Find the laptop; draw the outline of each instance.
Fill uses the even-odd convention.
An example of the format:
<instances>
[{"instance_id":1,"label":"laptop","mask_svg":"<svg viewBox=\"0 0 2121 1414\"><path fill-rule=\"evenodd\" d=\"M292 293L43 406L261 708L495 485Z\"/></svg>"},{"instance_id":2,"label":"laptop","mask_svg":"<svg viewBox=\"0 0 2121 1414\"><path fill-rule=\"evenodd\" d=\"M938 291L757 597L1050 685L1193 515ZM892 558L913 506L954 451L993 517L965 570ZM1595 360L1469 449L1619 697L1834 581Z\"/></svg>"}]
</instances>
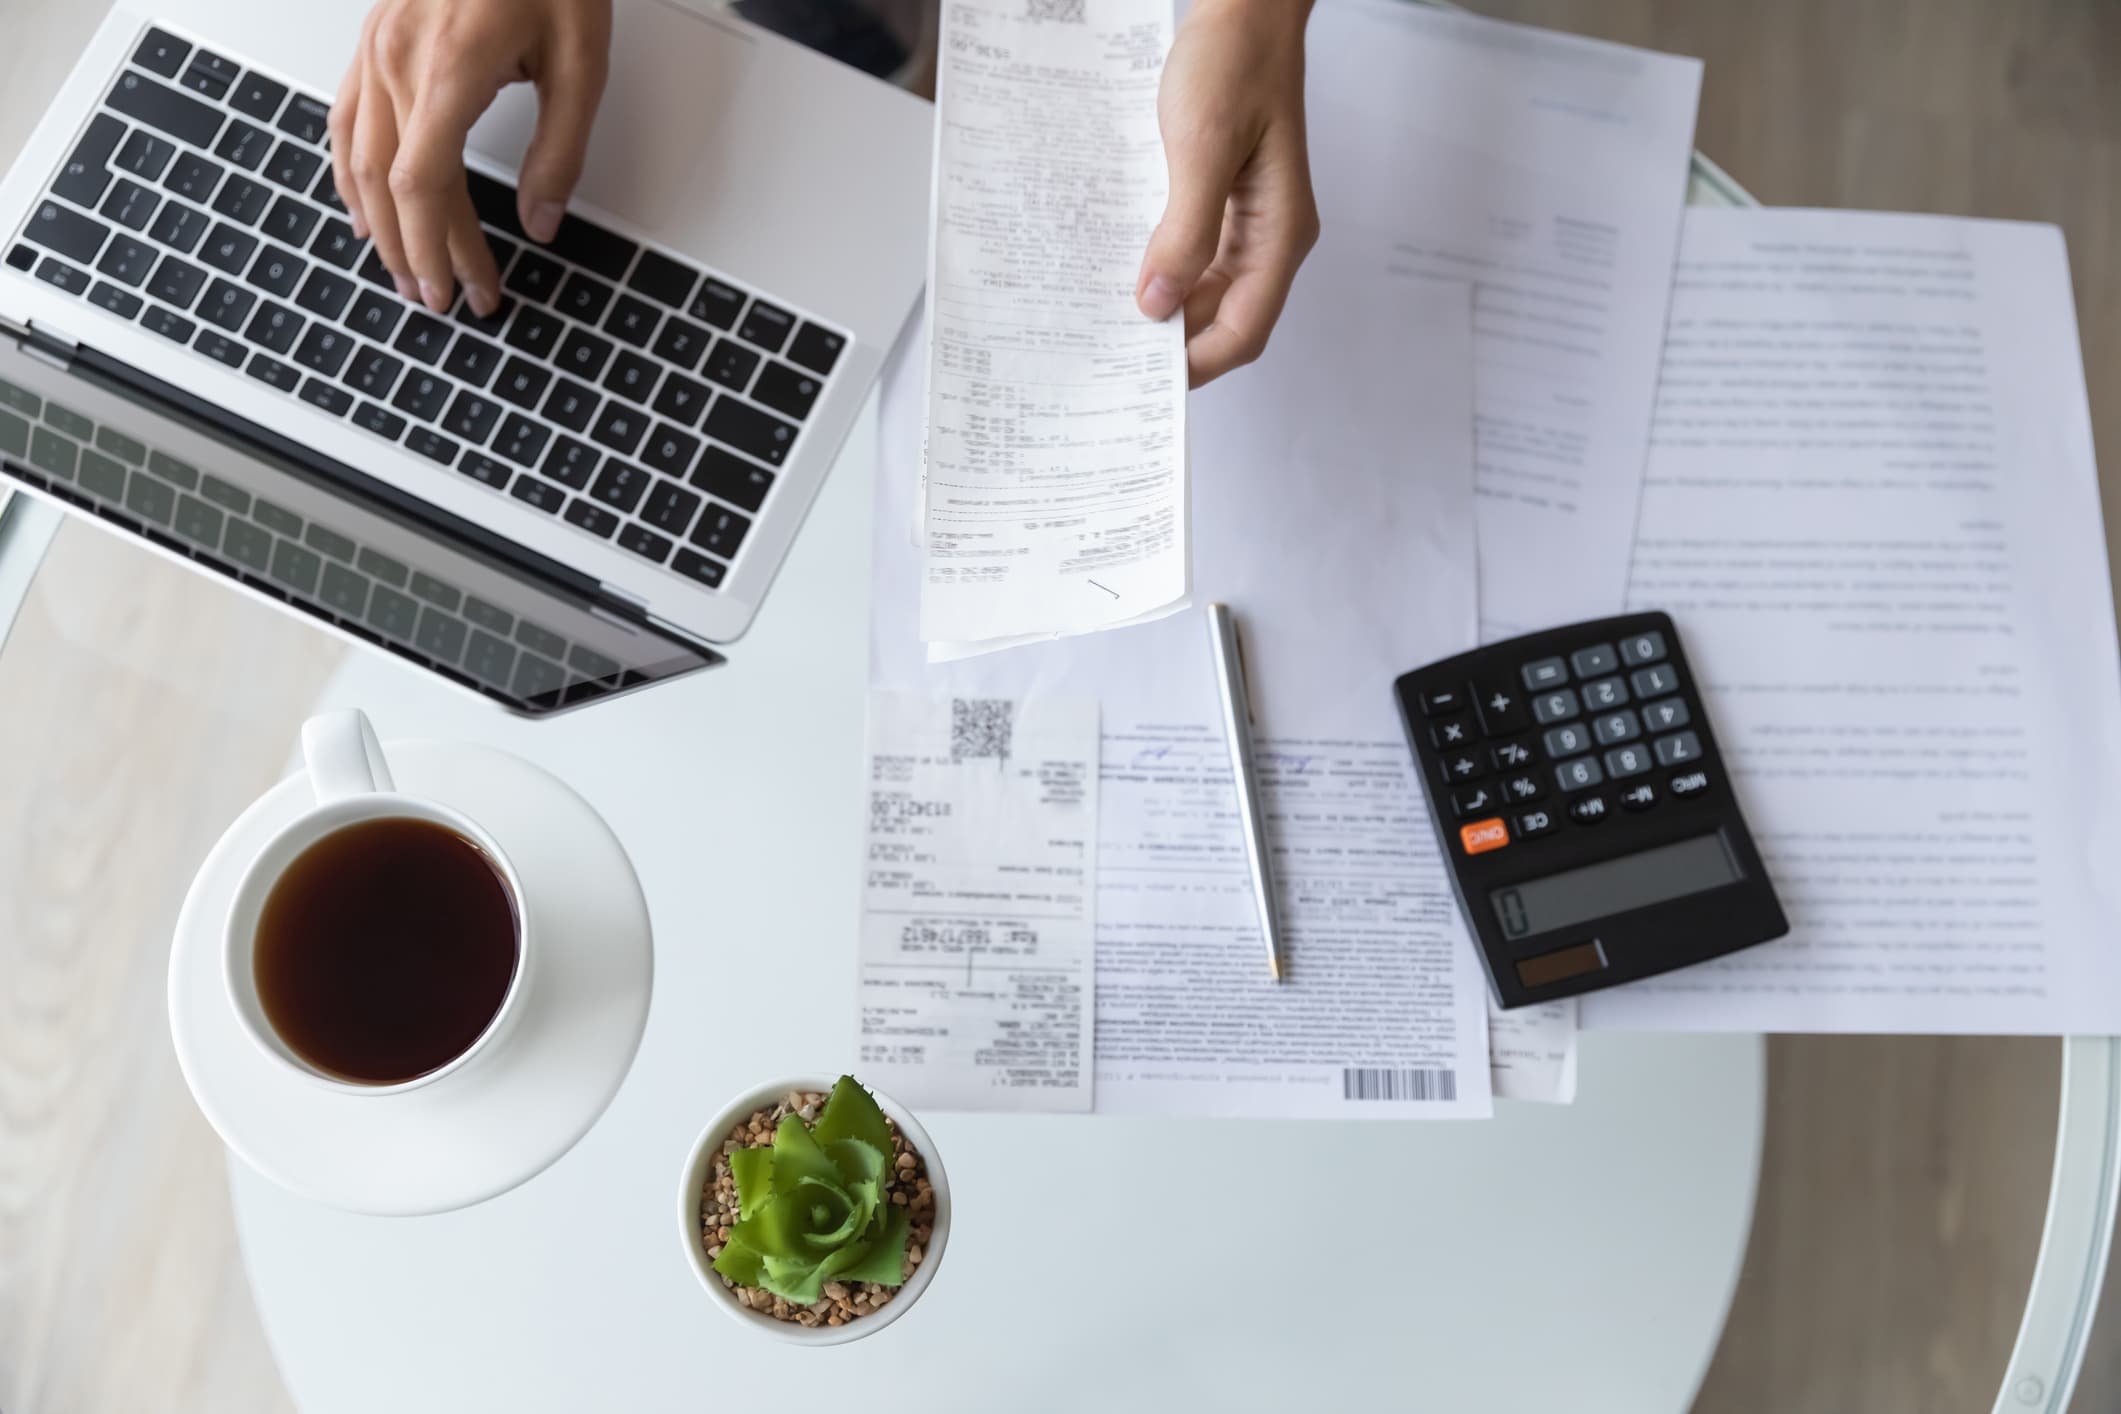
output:
<instances>
[{"instance_id":1,"label":"laptop","mask_svg":"<svg viewBox=\"0 0 2121 1414\"><path fill-rule=\"evenodd\" d=\"M732 16L653 0L618 0L608 92L569 215L549 246L530 242L516 221L512 175L536 117L528 86L509 88L472 133L472 197L501 268L503 309L481 319L462 302L440 317L402 298L367 243L355 239L332 182L325 117L365 7L253 0L178 0L150 16L119 8L101 25L0 188L0 487L21 486L187 564L527 715L542 716L715 665L751 622L924 279L931 111L911 95Z\"/></svg>"}]
</instances>

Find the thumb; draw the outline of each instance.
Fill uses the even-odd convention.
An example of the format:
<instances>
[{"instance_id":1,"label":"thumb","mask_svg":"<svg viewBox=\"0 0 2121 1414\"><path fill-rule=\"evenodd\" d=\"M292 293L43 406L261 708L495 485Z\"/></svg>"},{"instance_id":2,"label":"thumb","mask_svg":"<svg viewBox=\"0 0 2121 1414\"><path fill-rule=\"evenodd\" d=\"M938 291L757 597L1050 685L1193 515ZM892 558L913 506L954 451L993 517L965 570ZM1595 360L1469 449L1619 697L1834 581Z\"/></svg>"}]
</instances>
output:
<instances>
[{"instance_id":1,"label":"thumb","mask_svg":"<svg viewBox=\"0 0 2121 1414\"><path fill-rule=\"evenodd\" d=\"M556 234L568 200L582 170L588 141L605 82L605 63L600 59L576 53L561 59L536 81L539 97L538 119L518 176L519 217L527 233L538 242L549 242Z\"/></svg>"},{"instance_id":2,"label":"thumb","mask_svg":"<svg viewBox=\"0 0 2121 1414\"><path fill-rule=\"evenodd\" d=\"M1245 154L1236 146L1194 142L1176 143L1166 140L1169 192L1165 213L1150 238L1137 285L1137 304L1151 319L1162 321L1177 312L1218 251L1227 200Z\"/></svg>"}]
</instances>

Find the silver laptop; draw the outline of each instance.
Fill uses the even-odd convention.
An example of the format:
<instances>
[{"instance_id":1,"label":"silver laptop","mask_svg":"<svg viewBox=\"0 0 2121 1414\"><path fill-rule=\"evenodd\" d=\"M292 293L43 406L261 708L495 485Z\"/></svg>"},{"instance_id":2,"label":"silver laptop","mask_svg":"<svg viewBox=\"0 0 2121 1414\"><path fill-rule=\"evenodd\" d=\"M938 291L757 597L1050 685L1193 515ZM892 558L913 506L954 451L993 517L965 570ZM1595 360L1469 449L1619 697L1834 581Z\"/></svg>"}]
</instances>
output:
<instances>
[{"instance_id":1,"label":"silver laptop","mask_svg":"<svg viewBox=\"0 0 2121 1414\"><path fill-rule=\"evenodd\" d=\"M646 0L617 4L611 78L571 213L550 245L530 243L516 222L512 174L536 115L526 88L510 88L476 129L468 156L474 200L502 270L502 312L480 319L461 303L441 317L402 299L367 244L355 239L331 182L325 99L350 51L363 6L252 0L180 0L151 17L116 10L97 32L0 189L0 460L7 479L253 592L527 714L546 714L714 664L750 622L919 290L924 268L931 110L890 86L732 17Z\"/></svg>"}]
</instances>

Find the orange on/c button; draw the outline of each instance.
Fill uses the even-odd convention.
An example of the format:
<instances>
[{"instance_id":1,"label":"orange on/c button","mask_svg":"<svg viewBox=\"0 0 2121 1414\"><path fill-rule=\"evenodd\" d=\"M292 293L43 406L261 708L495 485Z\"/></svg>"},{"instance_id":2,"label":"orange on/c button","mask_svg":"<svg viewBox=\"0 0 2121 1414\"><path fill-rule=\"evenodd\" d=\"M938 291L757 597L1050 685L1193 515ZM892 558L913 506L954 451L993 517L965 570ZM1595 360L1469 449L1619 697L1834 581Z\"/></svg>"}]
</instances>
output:
<instances>
[{"instance_id":1,"label":"orange on/c button","mask_svg":"<svg viewBox=\"0 0 2121 1414\"><path fill-rule=\"evenodd\" d=\"M1504 847L1509 841L1507 827L1501 818L1495 817L1462 825L1460 831L1462 848L1466 854L1473 855Z\"/></svg>"}]
</instances>

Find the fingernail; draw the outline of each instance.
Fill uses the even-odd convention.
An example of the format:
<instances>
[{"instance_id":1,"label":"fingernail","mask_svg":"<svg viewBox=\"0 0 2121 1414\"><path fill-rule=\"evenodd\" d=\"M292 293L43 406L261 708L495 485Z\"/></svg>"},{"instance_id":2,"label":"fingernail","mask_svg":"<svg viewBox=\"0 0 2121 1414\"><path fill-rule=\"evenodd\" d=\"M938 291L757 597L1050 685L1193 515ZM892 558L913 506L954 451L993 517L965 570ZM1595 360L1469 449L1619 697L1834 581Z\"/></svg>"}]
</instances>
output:
<instances>
[{"instance_id":1,"label":"fingernail","mask_svg":"<svg viewBox=\"0 0 2121 1414\"><path fill-rule=\"evenodd\" d=\"M425 304L436 313L446 312L449 301L448 293L440 289L434 284L423 279L419 284L419 292Z\"/></svg>"},{"instance_id":2,"label":"fingernail","mask_svg":"<svg viewBox=\"0 0 2121 1414\"><path fill-rule=\"evenodd\" d=\"M366 240L369 236L369 231L366 223L360 212L350 212L350 226L357 239Z\"/></svg>"},{"instance_id":3,"label":"fingernail","mask_svg":"<svg viewBox=\"0 0 2121 1414\"><path fill-rule=\"evenodd\" d=\"M468 288L467 299L474 312L482 318L492 315L498 307L498 297L491 289L474 286Z\"/></svg>"},{"instance_id":4,"label":"fingernail","mask_svg":"<svg viewBox=\"0 0 2121 1414\"><path fill-rule=\"evenodd\" d=\"M530 236L541 243L551 241L556 234L564 212L564 204L556 202L540 202L533 206L526 229Z\"/></svg>"},{"instance_id":5,"label":"fingernail","mask_svg":"<svg viewBox=\"0 0 2121 1414\"><path fill-rule=\"evenodd\" d=\"M420 298L419 289L409 277L395 274L394 279L397 292L401 298L410 302L417 302Z\"/></svg>"},{"instance_id":6,"label":"fingernail","mask_svg":"<svg viewBox=\"0 0 2121 1414\"><path fill-rule=\"evenodd\" d=\"M1172 316L1182 305L1183 292L1176 283L1163 276L1154 276L1143 291L1141 307L1153 320L1162 321Z\"/></svg>"}]
</instances>

